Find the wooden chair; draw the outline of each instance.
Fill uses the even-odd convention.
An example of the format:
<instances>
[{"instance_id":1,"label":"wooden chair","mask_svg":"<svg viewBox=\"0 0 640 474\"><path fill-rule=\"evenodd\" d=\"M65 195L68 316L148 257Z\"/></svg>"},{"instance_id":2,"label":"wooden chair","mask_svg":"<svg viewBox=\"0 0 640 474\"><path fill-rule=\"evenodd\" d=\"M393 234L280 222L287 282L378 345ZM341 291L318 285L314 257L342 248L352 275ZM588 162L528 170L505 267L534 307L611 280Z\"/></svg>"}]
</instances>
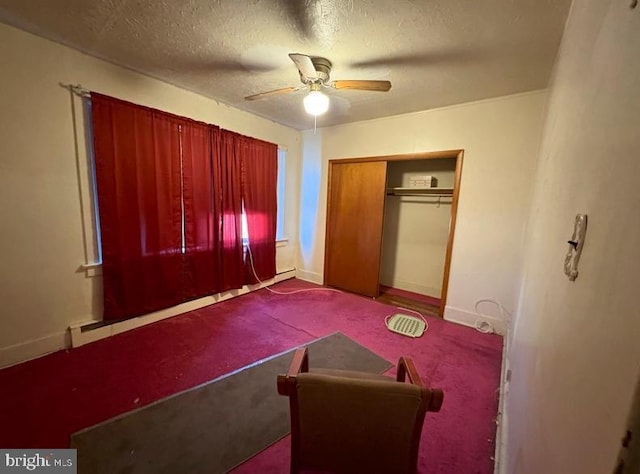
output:
<instances>
[{"instance_id":1,"label":"wooden chair","mask_svg":"<svg viewBox=\"0 0 640 474\"><path fill-rule=\"evenodd\" d=\"M411 359L406 357L400 358L397 373L397 380L386 376L350 371L314 369L310 372L307 350L303 348L296 351L288 373L277 377L278 393L289 397L291 422L291 474L307 471L328 473L415 473L424 418L427 411L439 411L443 401L443 392L438 389L428 389L423 385Z\"/></svg>"}]
</instances>

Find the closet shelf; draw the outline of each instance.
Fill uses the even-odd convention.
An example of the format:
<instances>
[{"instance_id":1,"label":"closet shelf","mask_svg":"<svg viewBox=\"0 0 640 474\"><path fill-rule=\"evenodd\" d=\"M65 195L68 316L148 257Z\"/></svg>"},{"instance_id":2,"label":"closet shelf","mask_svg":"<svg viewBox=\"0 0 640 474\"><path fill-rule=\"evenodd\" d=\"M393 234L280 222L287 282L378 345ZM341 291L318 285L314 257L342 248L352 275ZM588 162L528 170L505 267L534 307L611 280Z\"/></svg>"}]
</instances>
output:
<instances>
[{"instance_id":1,"label":"closet shelf","mask_svg":"<svg viewBox=\"0 0 640 474\"><path fill-rule=\"evenodd\" d=\"M387 195L435 195L439 196L446 195L451 196L453 193L453 188L445 188L423 187L392 187L387 189Z\"/></svg>"}]
</instances>

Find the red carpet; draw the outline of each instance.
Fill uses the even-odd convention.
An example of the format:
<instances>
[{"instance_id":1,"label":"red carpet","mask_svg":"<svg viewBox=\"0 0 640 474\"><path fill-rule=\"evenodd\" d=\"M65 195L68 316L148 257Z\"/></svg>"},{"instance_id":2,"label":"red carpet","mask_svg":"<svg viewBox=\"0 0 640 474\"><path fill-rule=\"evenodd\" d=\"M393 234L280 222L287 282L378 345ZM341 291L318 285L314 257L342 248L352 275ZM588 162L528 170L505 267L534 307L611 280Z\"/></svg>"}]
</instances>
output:
<instances>
[{"instance_id":1,"label":"red carpet","mask_svg":"<svg viewBox=\"0 0 640 474\"><path fill-rule=\"evenodd\" d=\"M242 367L254 361L337 331L341 332L385 358L394 362L402 355L412 356L419 372L428 383L445 391L445 403L440 413L427 413L419 461L420 472L455 473L493 473L493 456L502 342L499 336L482 334L472 329L428 317L429 329L422 338L412 339L389 332L384 326L384 316L396 312L394 308L365 298L345 293L314 291L282 296L263 290L166 320L79 348L60 352L0 371L0 426L0 446L4 448L68 448L70 433ZM242 465L235 472L279 473L288 471L288 442L287 438ZM318 288L312 284L296 280L289 280L273 287L283 291L294 288Z\"/></svg>"}]
</instances>

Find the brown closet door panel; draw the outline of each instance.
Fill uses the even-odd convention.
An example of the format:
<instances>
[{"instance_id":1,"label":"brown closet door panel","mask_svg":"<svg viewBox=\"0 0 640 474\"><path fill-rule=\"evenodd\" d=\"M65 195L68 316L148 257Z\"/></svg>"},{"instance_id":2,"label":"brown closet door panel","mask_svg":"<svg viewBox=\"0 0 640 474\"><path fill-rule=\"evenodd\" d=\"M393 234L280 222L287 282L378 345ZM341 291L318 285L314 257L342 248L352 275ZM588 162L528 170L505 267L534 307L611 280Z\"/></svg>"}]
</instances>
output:
<instances>
[{"instance_id":1,"label":"brown closet door panel","mask_svg":"<svg viewBox=\"0 0 640 474\"><path fill-rule=\"evenodd\" d=\"M386 184L386 161L357 163L331 163L328 200L325 269L325 284L331 286L375 298L379 291L379 279Z\"/></svg>"}]
</instances>

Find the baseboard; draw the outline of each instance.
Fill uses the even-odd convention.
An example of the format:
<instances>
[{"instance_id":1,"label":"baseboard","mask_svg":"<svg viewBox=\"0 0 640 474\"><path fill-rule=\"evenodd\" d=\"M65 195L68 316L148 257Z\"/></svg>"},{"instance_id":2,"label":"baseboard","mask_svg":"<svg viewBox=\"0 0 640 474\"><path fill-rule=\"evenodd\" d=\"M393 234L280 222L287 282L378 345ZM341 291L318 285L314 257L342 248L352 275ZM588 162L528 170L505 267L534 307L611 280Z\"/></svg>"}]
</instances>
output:
<instances>
[{"instance_id":1,"label":"baseboard","mask_svg":"<svg viewBox=\"0 0 640 474\"><path fill-rule=\"evenodd\" d=\"M324 283L322 274L314 272L297 269L296 272L296 278L321 285Z\"/></svg>"},{"instance_id":2,"label":"baseboard","mask_svg":"<svg viewBox=\"0 0 640 474\"><path fill-rule=\"evenodd\" d=\"M276 274L274 280L277 284L277 282L292 278L290 275L292 271L295 278L295 267L291 266L287 266L287 267L276 268Z\"/></svg>"},{"instance_id":3,"label":"baseboard","mask_svg":"<svg viewBox=\"0 0 640 474\"><path fill-rule=\"evenodd\" d=\"M273 283L276 283L290 279L295 278L296 276L296 269L292 267L288 268L279 270L278 272L275 276L273 280ZM268 286L272 283L267 283L263 286Z\"/></svg>"},{"instance_id":4,"label":"baseboard","mask_svg":"<svg viewBox=\"0 0 640 474\"><path fill-rule=\"evenodd\" d=\"M88 330L86 328L97 321L88 321L70 326L71 342L71 347L77 347L159 321L239 296L294 277L296 273L294 268L277 274L274 278L257 285L246 285L239 289L205 297L142 316L130 319L109 325Z\"/></svg>"},{"instance_id":5,"label":"baseboard","mask_svg":"<svg viewBox=\"0 0 640 474\"><path fill-rule=\"evenodd\" d=\"M0 369L14 365L71 347L77 347L148 324L158 321L251 292L269 285L296 277L296 272L294 268L282 269L273 279L258 285L245 286L241 289L199 299L147 315L106 326L88 330L82 329L100 321L90 320L70 326L68 331L57 332L39 338L0 348Z\"/></svg>"},{"instance_id":6,"label":"baseboard","mask_svg":"<svg viewBox=\"0 0 640 474\"><path fill-rule=\"evenodd\" d=\"M503 336L507 333L507 328L508 322L501 319L483 315L478 313L464 310L447 305L445 308L444 317L445 320L471 327L475 327L480 322L488 324L493 330L496 333Z\"/></svg>"},{"instance_id":7,"label":"baseboard","mask_svg":"<svg viewBox=\"0 0 640 474\"><path fill-rule=\"evenodd\" d=\"M496 445L494 457L494 474L508 474L507 469L507 452L508 430L508 401L510 377L509 354L509 342L510 336L508 333L503 339L503 352L501 372L499 400L498 414L496 418L497 427L496 436Z\"/></svg>"},{"instance_id":8,"label":"baseboard","mask_svg":"<svg viewBox=\"0 0 640 474\"><path fill-rule=\"evenodd\" d=\"M46 355L69 347L69 333L66 331L55 333L36 339L8 346L0 349L0 368L4 368Z\"/></svg>"}]
</instances>

